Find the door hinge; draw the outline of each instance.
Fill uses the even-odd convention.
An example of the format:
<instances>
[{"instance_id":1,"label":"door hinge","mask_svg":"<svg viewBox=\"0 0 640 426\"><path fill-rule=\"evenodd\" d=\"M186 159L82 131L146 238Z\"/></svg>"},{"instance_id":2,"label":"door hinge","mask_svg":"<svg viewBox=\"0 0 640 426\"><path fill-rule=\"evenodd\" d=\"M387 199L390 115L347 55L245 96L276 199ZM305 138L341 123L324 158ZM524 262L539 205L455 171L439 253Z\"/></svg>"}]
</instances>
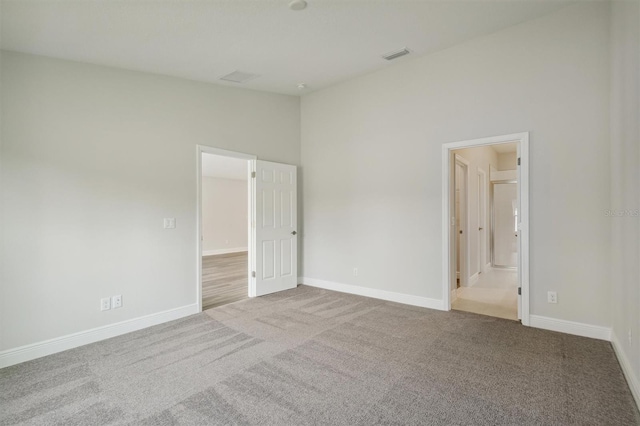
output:
<instances>
[{"instance_id":1,"label":"door hinge","mask_svg":"<svg viewBox=\"0 0 640 426\"><path fill-rule=\"evenodd\" d=\"M254 170L251 174L251 177L254 178L256 177L256 173Z\"/></svg>"},{"instance_id":2,"label":"door hinge","mask_svg":"<svg viewBox=\"0 0 640 426\"><path fill-rule=\"evenodd\" d=\"M518 295L522 295L521 288L522 287L518 287Z\"/></svg>"},{"instance_id":3,"label":"door hinge","mask_svg":"<svg viewBox=\"0 0 640 426\"><path fill-rule=\"evenodd\" d=\"M517 160L517 165L520 166L521 164L521 159L519 156Z\"/></svg>"},{"instance_id":4,"label":"door hinge","mask_svg":"<svg viewBox=\"0 0 640 426\"><path fill-rule=\"evenodd\" d=\"M254 278L256 277L256 272L254 271L253 270L251 274L253 279Z\"/></svg>"}]
</instances>

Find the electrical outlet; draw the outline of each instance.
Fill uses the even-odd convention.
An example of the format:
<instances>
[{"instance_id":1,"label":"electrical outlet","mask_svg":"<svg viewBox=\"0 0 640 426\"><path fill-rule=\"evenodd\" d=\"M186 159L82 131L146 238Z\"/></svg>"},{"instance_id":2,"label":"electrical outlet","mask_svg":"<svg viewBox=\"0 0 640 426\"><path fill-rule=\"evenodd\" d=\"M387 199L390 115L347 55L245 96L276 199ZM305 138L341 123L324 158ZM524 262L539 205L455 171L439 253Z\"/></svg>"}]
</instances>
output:
<instances>
[{"instance_id":1,"label":"electrical outlet","mask_svg":"<svg viewBox=\"0 0 640 426\"><path fill-rule=\"evenodd\" d=\"M164 218L164 223L163 221L164 227L164 229L172 229L176 228L176 219L174 218Z\"/></svg>"},{"instance_id":2,"label":"electrical outlet","mask_svg":"<svg viewBox=\"0 0 640 426\"><path fill-rule=\"evenodd\" d=\"M100 307L101 311L111 310L111 299L109 298L102 298L100 302Z\"/></svg>"},{"instance_id":3,"label":"electrical outlet","mask_svg":"<svg viewBox=\"0 0 640 426\"><path fill-rule=\"evenodd\" d=\"M122 296L120 295L115 295L117 296L112 296L111 301L111 305L113 309L116 309L122 307Z\"/></svg>"},{"instance_id":4,"label":"electrical outlet","mask_svg":"<svg viewBox=\"0 0 640 426\"><path fill-rule=\"evenodd\" d=\"M630 346L632 343L632 330L630 329L628 329L628 340Z\"/></svg>"},{"instance_id":5,"label":"electrical outlet","mask_svg":"<svg viewBox=\"0 0 640 426\"><path fill-rule=\"evenodd\" d=\"M548 291L548 303L556 304L557 302L557 293L554 291Z\"/></svg>"},{"instance_id":6,"label":"electrical outlet","mask_svg":"<svg viewBox=\"0 0 640 426\"><path fill-rule=\"evenodd\" d=\"M358 268L353 268L353 276L358 276Z\"/></svg>"}]
</instances>

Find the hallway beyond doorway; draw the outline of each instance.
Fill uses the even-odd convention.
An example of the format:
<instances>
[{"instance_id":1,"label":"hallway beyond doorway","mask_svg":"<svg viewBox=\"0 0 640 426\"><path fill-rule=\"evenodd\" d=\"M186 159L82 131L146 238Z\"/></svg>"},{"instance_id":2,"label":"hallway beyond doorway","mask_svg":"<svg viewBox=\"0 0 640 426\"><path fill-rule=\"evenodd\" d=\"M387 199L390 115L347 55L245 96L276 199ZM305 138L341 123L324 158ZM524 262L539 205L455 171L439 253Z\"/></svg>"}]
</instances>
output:
<instances>
[{"instance_id":1,"label":"hallway beyond doorway","mask_svg":"<svg viewBox=\"0 0 640 426\"><path fill-rule=\"evenodd\" d=\"M457 297L452 304L452 309L486 315L513 320L517 320L517 269L510 269L493 268L481 275L478 280L472 287L461 287L457 289Z\"/></svg>"}]
</instances>

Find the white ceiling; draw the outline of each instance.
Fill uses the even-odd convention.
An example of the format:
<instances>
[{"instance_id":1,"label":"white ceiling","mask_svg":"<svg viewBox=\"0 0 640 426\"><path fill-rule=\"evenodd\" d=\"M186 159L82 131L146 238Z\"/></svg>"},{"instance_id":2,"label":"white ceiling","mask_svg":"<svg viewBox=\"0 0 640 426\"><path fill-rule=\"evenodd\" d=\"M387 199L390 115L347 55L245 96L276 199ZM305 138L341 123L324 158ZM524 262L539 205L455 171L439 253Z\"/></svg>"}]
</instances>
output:
<instances>
[{"instance_id":1,"label":"white ceiling","mask_svg":"<svg viewBox=\"0 0 640 426\"><path fill-rule=\"evenodd\" d=\"M308 0L308 8L300 12L288 9L288 0L215 0L193 1L163 0L150 1L132 0L97 1L93 0L2 0L1 45L4 49L230 85L238 84L221 82L219 78L236 70L261 75L240 87L297 95L305 93L417 56L430 53L549 13L570 3L562 0L438 1L420 1ZM414 52L393 62L382 60L381 55L405 46ZM308 88L300 92L296 85L305 82Z\"/></svg>"},{"instance_id":2,"label":"white ceiling","mask_svg":"<svg viewBox=\"0 0 640 426\"><path fill-rule=\"evenodd\" d=\"M248 178L248 160L239 159L203 153L202 156L202 176L246 181Z\"/></svg>"}]
</instances>

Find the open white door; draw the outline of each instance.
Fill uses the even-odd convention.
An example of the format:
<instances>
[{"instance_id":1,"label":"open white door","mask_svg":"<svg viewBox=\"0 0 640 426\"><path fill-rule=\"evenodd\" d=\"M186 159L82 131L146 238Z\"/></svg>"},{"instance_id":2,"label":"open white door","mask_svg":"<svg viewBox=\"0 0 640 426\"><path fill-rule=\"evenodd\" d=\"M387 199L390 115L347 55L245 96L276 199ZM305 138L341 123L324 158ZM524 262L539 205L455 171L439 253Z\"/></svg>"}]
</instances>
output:
<instances>
[{"instance_id":1,"label":"open white door","mask_svg":"<svg viewBox=\"0 0 640 426\"><path fill-rule=\"evenodd\" d=\"M255 202L254 233L255 252L254 277L252 296L259 296L297 287L297 185L296 166L284 164L255 160L255 183L253 187Z\"/></svg>"}]
</instances>

